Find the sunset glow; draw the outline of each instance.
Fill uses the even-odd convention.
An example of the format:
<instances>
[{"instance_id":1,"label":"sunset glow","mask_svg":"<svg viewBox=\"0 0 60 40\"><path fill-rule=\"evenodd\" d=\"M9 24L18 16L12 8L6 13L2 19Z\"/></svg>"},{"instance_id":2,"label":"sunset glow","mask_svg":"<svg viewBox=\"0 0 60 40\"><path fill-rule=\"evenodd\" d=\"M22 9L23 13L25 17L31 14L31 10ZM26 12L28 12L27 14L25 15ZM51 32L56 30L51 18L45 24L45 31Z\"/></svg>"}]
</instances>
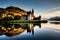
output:
<instances>
[{"instance_id":1,"label":"sunset glow","mask_svg":"<svg viewBox=\"0 0 60 40\"><path fill-rule=\"evenodd\" d=\"M43 14L42 13L42 18L49 18L53 17L60 16L60 11L54 11L54 12Z\"/></svg>"}]
</instances>

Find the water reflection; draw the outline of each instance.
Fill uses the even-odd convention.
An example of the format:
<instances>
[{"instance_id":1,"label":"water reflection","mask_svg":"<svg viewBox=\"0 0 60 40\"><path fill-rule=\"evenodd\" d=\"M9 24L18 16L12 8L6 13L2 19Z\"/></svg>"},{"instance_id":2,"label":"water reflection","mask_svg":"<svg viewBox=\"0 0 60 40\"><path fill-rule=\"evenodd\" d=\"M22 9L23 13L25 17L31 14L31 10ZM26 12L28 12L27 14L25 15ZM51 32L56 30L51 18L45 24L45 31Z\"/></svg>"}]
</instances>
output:
<instances>
[{"instance_id":1,"label":"water reflection","mask_svg":"<svg viewBox=\"0 0 60 40\"><path fill-rule=\"evenodd\" d=\"M41 39L45 40L49 39L47 40L52 39L50 40L54 39L52 40L59 39L60 39L60 24L57 24L53 23L53 24L50 22L46 23L32 23L28 24L26 23L14 24L1 24L0 27L0 35L4 35L3 36L0 36L0 40L1 38L2 37L6 39L11 39L11 40L15 39L13 40L17 39L15 40L20 39L24 39L22 40L26 39L29 40L29 39L33 40L31 39L35 40L34 39L38 40L36 39L40 40ZM5 34L7 36L4 36ZM12 38L7 38L10 37ZM32 34L32 35L31 36L31 34Z\"/></svg>"},{"instance_id":2,"label":"water reflection","mask_svg":"<svg viewBox=\"0 0 60 40\"><path fill-rule=\"evenodd\" d=\"M60 21L50 21L51 24L60 24Z\"/></svg>"},{"instance_id":3,"label":"water reflection","mask_svg":"<svg viewBox=\"0 0 60 40\"><path fill-rule=\"evenodd\" d=\"M27 33L32 33L33 36L34 34L34 28L37 24L41 29L41 23L34 23L36 24L32 23L28 24L21 23L19 24L1 24L0 27L0 34L8 36L13 36L23 33L25 31L27 31Z\"/></svg>"},{"instance_id":4,"label":"water reflection","mask_svg":"<svg viewBox=\"0 0 60 40\"><path fill-rule=\"evenodd\" d=\"M42 28L50 29L51 30L55 30L53 31L58 32L58 30L60 30L60 22L58 21L50 21L47 23L43 24L42 22L41 26L42 24ZM60 31L59 31L59 32L60 32Z\"/></svg>"}]
</instances>

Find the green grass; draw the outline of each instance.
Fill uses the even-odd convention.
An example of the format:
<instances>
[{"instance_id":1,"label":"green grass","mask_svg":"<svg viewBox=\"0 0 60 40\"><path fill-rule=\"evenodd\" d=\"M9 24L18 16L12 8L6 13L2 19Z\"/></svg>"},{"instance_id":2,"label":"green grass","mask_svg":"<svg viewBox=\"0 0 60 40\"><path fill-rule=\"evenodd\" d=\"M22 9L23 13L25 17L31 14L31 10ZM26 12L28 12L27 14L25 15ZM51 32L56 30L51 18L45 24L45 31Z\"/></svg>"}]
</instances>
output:
<instances>
[{"instance_id":1,"label":"green grass","mask_svg":"<svg viewBox=\"0 0 60 40\"><path fill-rule=\"evenodd\" d=\"M48 22L46 21L40 20L0 20L0 25L2 22L3 21L5 22L3 23L14 23L12 24L17 23L39 23Z\"/></svg>"},{"instance_id":2,"label":"green grass","mask_svg":"<svg viewBox=\"0 0 60 40\"><path fill-rule=\"evenodd\" d=\"M8 22L13 23L40 23L42 21L40 20L11 20Z\"/></svg>"}]
</instances>

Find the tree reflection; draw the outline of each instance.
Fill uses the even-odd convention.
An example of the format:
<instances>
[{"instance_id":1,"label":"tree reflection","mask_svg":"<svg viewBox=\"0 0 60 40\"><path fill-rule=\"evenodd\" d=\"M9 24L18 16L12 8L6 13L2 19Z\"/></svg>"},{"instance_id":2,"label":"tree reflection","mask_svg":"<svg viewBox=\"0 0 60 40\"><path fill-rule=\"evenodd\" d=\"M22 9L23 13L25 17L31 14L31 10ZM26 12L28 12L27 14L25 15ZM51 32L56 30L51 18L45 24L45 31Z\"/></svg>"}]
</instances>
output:
<instances>
[{"instance_id":1,"label":"tree reflection","mask_svg":"<svg viewBox=\"0 0 60 40\"><path fill-rule=\"evenodd\" d=\"M14 36L22 33L27 30L27 34L28 32L33 34L31 35L34 35L34 28L36 25L40 26L41 29L41 23L39 24L40 23L35 24L31 23L32 24L2 24L0 27L0 35L4 35L5 34L7 36Z\"/></svg>"}]
</instances>

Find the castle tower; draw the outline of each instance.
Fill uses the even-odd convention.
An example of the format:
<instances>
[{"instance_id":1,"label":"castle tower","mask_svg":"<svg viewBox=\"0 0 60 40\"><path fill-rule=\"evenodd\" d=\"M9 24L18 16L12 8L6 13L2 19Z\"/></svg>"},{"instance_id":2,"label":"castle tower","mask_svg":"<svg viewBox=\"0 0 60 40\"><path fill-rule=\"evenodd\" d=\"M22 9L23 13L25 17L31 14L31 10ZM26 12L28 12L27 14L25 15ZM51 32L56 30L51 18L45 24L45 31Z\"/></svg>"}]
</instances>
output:
<instances>
[{"instance_id":1,"label":"castle tower","mask_svg":"<svg viewBox=\"0 0 60 40\"><path fill-rule=\"evenodd\" d=\"M33 8L31 13L34 14L34 11Z\"/></svg>"}]
</instances>

